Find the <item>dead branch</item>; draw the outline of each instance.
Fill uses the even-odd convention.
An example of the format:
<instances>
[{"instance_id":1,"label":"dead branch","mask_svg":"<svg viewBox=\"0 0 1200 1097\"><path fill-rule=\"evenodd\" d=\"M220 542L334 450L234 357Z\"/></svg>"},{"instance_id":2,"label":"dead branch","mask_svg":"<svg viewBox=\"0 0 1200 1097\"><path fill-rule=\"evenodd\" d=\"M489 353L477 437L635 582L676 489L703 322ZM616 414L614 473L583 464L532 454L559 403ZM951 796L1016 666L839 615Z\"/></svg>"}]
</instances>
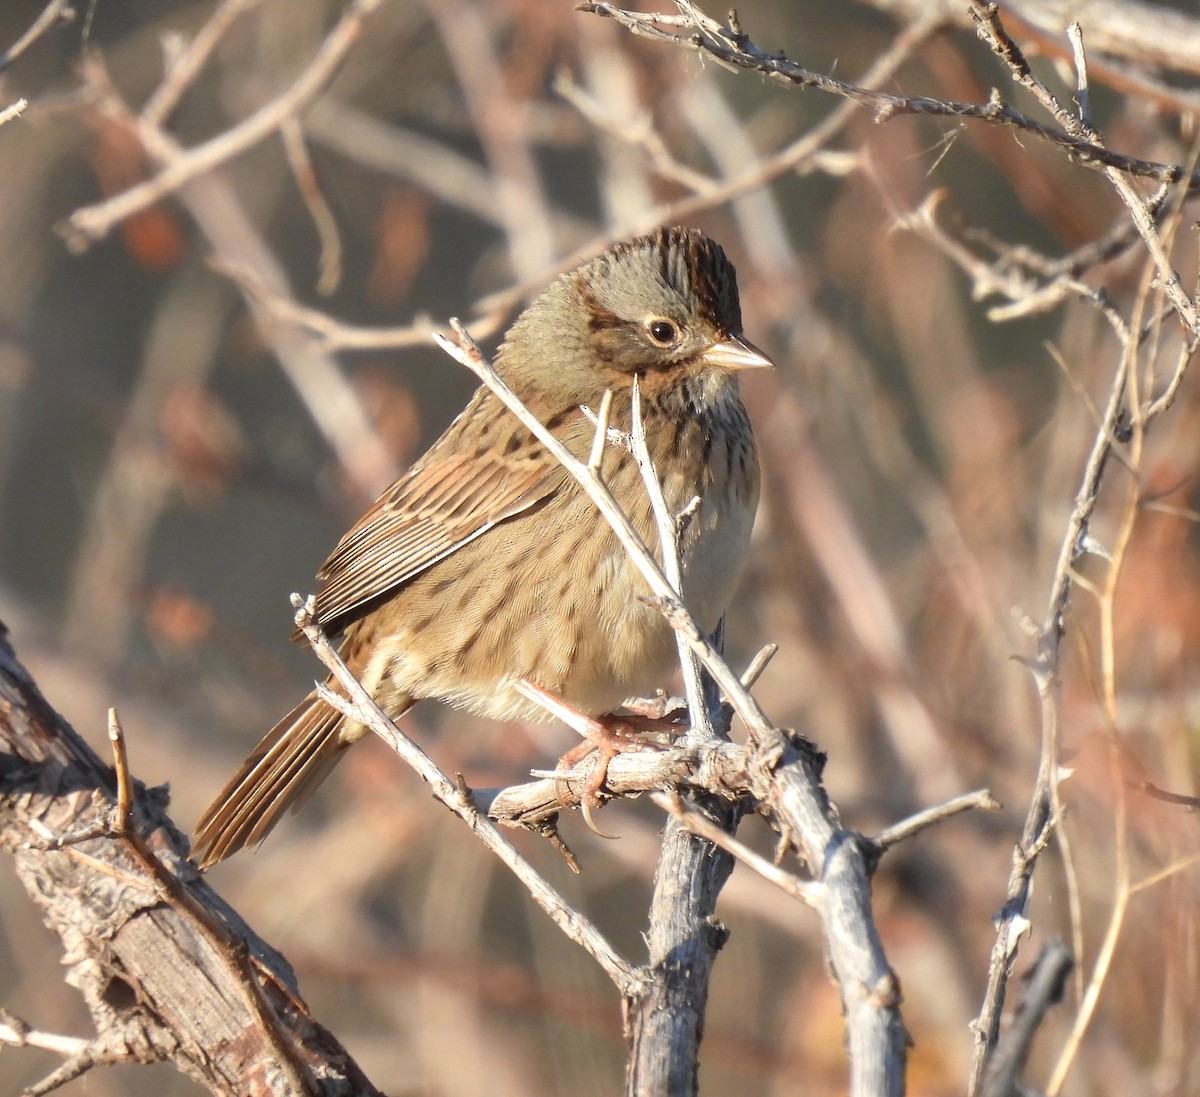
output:
<instances>
[{"instance_id":1,"label":"dead branch","mask_svg":"<svg viewBox=\"0 0 1200 1097\"><path fill-rule=\"evenodd\" d=\"M117 826L120 795L114 773L40 695L0 628L0 844L14 859L18 877L63 945L68 981L80 990L96 1028L92 1037L43 1039L10 1018L6 1041L52 1047L68 1058L35 1092L43 1092L101 1063L168 1061L218 1095L373 1095L377 1092L333 1035L313 1018L301 998L290 966L211 890L187 859L187 844L167 814L167 792L120 781L131 793L129 830Z\"/></svg>"}]
</instances>

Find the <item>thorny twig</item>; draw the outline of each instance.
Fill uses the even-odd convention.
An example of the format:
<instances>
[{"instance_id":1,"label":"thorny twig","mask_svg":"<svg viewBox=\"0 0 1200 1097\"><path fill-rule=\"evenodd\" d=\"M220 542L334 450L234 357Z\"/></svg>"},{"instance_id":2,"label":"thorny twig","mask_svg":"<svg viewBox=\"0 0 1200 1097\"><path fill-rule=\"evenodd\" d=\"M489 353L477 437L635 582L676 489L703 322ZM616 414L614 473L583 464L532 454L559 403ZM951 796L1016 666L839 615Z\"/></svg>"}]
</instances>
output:
<instances>
[{"instance_id":1,"label":"thorny twig","mask_svg":"<svg viewBox=\"0 0 1200 1097\"><path fill-rule=\"evenodd\" d=\"M1042 750L1035 787L1020 844L1015 851L1007 898L991 958L987 992L975 1027L976 1049L969 1092L974 1093L982 1083L988 1057L996 1045L1007 980L1024 926L1029 887L1039 852L1055 823L1053 804L1057 803L1059 716L1059 662L1066 617L1079 558L1089 552L1091 519L1099 500L1104 472L1117 445L1131 437L1127 406L1137 339L1126 337L1101 421L1094 440L1059 553L1048 606L1039 635L1037 656L1031 663L1042 706ZM1064 111L1031 73L1018 48L1004 31L994 6L973 9L985 40L1010 67L1014 77L1076 134L1097 138L1087 122ZM1124 199L1147 246L1160 281L1184 322L1195 332L1195 306L1183 293L1143 199L1134 193L1122 174L1109 165L1104 169ZM1076 52L1082 63L1081 38Z\"/></svg>"},{"instance_id":2,"label":"thorny twig","mask_svg":"<svg viewBox=\"0 0 1200 1097\"><path fill-rule=\"evenodd\" d=\"M1110 167L1126 174L1171 183L1184 183L1190 188L1200 186L1200 173L1186 170L1176 164L1163 163L1114 153L1101 145L1068 130L1046 125L1005 103L996 92L985 104L901 96L842 81L807 69L779 53L770 54L754 44L733 17L725 25L711 18L688 0L679 0L680 16L630 11L608 3L583 3L577 9L613 19L637 35L705 54L730 68L754 70L789 86L820 90L875 109L878 122L903 114L981 120L1032 135L1056 145L1079 163L1094 168Z\"/></svg>"}]
</instances>

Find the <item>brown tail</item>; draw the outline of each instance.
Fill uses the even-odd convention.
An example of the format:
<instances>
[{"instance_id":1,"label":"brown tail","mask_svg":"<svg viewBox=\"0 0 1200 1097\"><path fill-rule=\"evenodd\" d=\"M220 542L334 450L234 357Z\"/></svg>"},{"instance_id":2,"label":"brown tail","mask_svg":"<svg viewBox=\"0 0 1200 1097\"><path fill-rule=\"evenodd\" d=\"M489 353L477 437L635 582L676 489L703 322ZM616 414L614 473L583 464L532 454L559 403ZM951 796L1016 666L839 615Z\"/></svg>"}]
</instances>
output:
<instances>
[{"instance_id":1,"label":"brown tail","mask_svg":"<svg viewBox=\"0 0 1200 1097\"><path fill-rule=\"evenodd\" d=\"M192 855L202 869L217 863L245 846L259 843L274 827L286 809L297 809L326 777L351 742L340 740L338 732L344 716L313 692L269 731L197 824Z\"/></svg>"}]
</instances>

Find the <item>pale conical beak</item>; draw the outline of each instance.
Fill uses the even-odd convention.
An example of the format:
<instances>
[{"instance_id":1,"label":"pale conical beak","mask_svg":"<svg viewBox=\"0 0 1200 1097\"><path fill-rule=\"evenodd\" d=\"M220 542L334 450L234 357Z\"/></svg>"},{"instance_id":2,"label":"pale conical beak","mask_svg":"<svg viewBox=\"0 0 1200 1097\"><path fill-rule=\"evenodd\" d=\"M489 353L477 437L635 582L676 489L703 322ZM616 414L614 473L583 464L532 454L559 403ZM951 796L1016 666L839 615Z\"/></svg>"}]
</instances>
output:
<instances>
[{"instance_id":1,"label":"pale conical beak","mask_svg":"<svg viewBox=\"0 0 1200 1097\"><path fill-rule=\"evenodd\" d=\"M712 366L733 371L762 368L774 368L774 362L762 351L740 335L730 335L725 339L710 345L700 356L705 363Z\"/></svg>"}]
</instances>

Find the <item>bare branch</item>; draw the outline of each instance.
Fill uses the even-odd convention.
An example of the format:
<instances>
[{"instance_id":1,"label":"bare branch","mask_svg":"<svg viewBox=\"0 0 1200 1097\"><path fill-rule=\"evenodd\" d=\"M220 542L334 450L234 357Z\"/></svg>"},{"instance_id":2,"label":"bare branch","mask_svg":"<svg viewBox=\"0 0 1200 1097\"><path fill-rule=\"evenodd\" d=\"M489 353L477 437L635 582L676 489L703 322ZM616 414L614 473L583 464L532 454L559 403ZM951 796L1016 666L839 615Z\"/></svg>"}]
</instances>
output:
<instances>
[{"instance_id":1,"label":"bare branch","mask_svg":"<svg viewBox=\"0 0 1200 1097\"><path fill-rule=\"evenodd\" d=\"M1020 1076L1029 1055L1034 1037L1050 1007L1061 1000L1067 979L1074 965L1071 953L1060 941L1052 940L1044 946L1026 980L1026 992L1009 1028L990 1061L982 1092L985 1097L1012 1097L1021 1092Z\"/></svg>"},{"instance_id":2,"label":"bare branch","mask_svg":"<svg viewBox=\"0 0 1200 1097\"><path fill-rule=\"evenodd\" d=\"M293 117L281 123L280 134L297 186L317 232L321 250L316 291L322 295L330 295L340 282L342 270L342 248L335 217L320 187L312 161L307 149L301 124Z\"/></svg>"},{"instance_id":3,"label":"bare branch","mask_svg":"<svg viewBox=\"0 0 1200 1097\"><path fill-rule=\"evenodd\" d=\"M37 1031L20 1019L15 1017L6 1010L0 1009L0 1040L12 1047L30 1046L48 1050L66 1056L75 1056L85 1051L89 1046L88 1041L79 1038Z\"/></svg>"},{"instance_id":4,"label":"bare branch","mask_svg":"<svg viewBox=\"0 0 1200 1097\"><path fill-rule=\"evenodd\" d=\"M1184 183L1190 188L1200 186L1200 174L1174 165L1118 154L1068 131L1043 124L1003 102L997 93L985 104L945 101L922 97L904 97L841 81L805 68L779 54L769 54L754 44L739 28L716 22L687 0L679 0L683 17L625 10L609 3L581 3L577 9L613 19L637 35L708 55L726 66L756 71L792 87L817 89L875 109L877 122L903 114L985 121L1034 136L1057 146L1082 165L1098 169L1112 168L1122 173L1168 183ZM684 33L675 33L663 27L680 28Z\"/></svg>"},{"instance_id":5,"label":"bare branch","mask_svg":"<svg viewBox=\"0 0 1200 1097\"><path fill-rule=\"evenodd\" d=\"M0 110L0 127L18 117L28 108L28 102L25 98L20 98Z\"/></svg>"},{"instance_id":6,"label":"bare branch","mask_svg":"<svg viewBox=\"0 0 1200 1097\"><path fill-rule=\"evenodd\" d=\"M165 72L163 81L146 101L141 112L142 121L149 127L161 127L166 124L182 97L191 86L231 26L245 13L257 6L262 0L222 0L189 43L173 57Z\"/></svg>"},{"instance_id":7,"label":"bare branch","mask_svg":"<svg viewBox=\"0 0 1200 1097\"><path fill-rule=\"evenodd\" d=\"M882 831L871 842L882 852L934 825L963 812L974 810L993 812L1001 810L1002 806L986 788L975 792L964 794L947 802L925 810Z\"/></svg>"},{"instance_id":8,"label":"bare branch","mask_svg":"<svg viewBox=\"0 0 1200 1097\"><path fill-rule=\"evenodd\" d=\"M624 996L633 993L638 983L637 971L617 954L596 927L569 904L513 847L472 801L470 796L441 772L424 751L398 729L346 667L315 620L313 600L293 595L297 627L302 631L316 655L335 678L346 696L325 688L321 695L332 705L379 735L427 784L436 798L462 819L482 842L523 882L533 898L565 933L594 957Z\"/></svg>"},{"instance_id":9,"label":"bare branch","mask_svg":"<svg viewBox=\"0 0 1200 1097\"><path fill-rule=\"evenodd\" d=\"M687 830L726 851L792 897L815 909L819 909L822 893L822 889L783 870L716 825L706 816L689 807L677 793L656 793L651 798Z\"/></svg>"},{"instance_id":10,"label":"bare branch","mask_svg":"<svg viewBox=\"0 0 1200 1097\"><path fill-rule=\"evenodd\" d=\"M1194 338L1200 337L1200 312L1184 289L1159 236L1149 204L1130 184L1127 175L1149 174L1137 171L1119 161L1096 159L1128 209L1134 224L1142 238L1170 300ZM980 35L1009 67L1016 82L1027 89L1063 125L1065 138L1086 143L1092 148L1103 149L1101 138L1082 115L1078 118L1062 108L1043 83L1034 76L1017 45L1007 33L1000 20L997 5L991 3L972 7L971 11L979 26ZM1164 183L1186 182L1189 190L1200 184L1200 176L1193 169L1184 173L1176 164L1174 177L1160 174L1150 176ZM1073 40L1079 83L1086 88L1086 63L1081 30L1077 26Z\"/></svg>"}]
</instances>

